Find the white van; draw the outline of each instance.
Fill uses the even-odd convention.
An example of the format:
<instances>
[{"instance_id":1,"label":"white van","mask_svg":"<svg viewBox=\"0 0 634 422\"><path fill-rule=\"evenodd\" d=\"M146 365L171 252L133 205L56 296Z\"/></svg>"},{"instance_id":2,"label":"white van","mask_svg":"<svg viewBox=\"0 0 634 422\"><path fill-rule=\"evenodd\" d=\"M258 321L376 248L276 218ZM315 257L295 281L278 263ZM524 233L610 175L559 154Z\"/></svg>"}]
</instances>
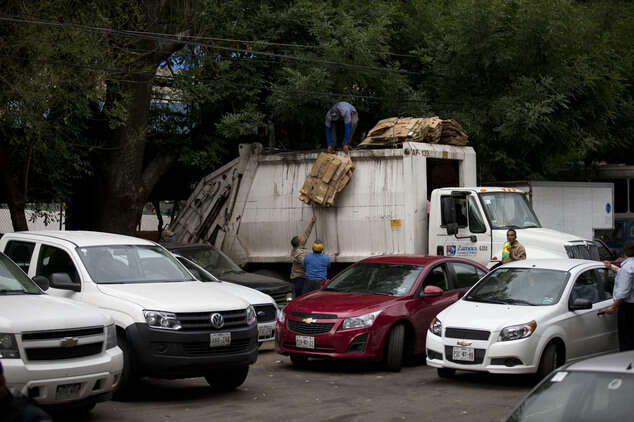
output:
<instances>
[{"instance_id":1,"label":"white van","mask_svg":"<svg viewBox=\"0 0 634 422\"><path fill-rule=\"evenodd\" d=\"M28 274L37 282L50 282L49 293L96 306L110 314L115 321L117 342L124 355L124 366L119 388L114 398L122 398L130 392L135 378L147 376L171 379L202 376L215 388L227 390L234 389L245 381L250 365L256 361L258 333L255 309L245 301L231 293L220 284L200 282L170 253L158 244L143 239L107 233L74 231L7 233L0 240L0 249L16 261L28 266ZM18 255L17 250L28 250Z\"/></svg>"},{"instance_id":2,"label":"white van","mask_svg":"<svg viewBox=\"0 0 634 422\"><path fill-rule=\"evenodd\" d=\"M98 401L108 400L119 383L123 366L123 352L117 347L115 326L112 318L90 306L46 294L19 268L4 255L0 253L0 359L9 390L14 394L21 394L31 398L41 405L64 405L90 411Z\"/></svg>"}]
</instances>

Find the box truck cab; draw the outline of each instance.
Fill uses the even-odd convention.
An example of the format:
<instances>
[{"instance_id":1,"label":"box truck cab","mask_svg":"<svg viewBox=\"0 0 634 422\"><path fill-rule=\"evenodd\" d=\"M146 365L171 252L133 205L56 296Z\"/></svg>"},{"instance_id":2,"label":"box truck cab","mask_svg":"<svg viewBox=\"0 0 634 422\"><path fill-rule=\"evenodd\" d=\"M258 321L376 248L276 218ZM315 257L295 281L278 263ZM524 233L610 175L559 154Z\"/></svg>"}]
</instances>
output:
<instances>
[{"instance_id":1,"label":"box truck cab","mask_svg":"<svg viewBox=\"0 0 634 422\"><path fill-rule=\"evenodd\" d=\"M355 167L351 180L338 196L333 207L308 206L298 199L305 180L320 152L265 152L260 144L244 144L240 146L240 156L201 180L177 218L170 226L178 242L209 242L227 254L241 266L248 265L251 270L277 270L287 278L291 238L302 233L314 214L318 219L307 245L317 238L323 241L325 249L335 267L340 263L346 265L371 256L385 254L450 254L467 257L490 266L499 258L508 227L516 228L519 242L525 245L529 258L561 257L588 257L595 245L578 237L543 228L522 192L513 188L479 188L476 179L476 153L472 147L410 142L404 142L402 146L386 149L352 150L350 155ZM574 209L582 215L586 209Z\"/></svg>"}]
</instances>

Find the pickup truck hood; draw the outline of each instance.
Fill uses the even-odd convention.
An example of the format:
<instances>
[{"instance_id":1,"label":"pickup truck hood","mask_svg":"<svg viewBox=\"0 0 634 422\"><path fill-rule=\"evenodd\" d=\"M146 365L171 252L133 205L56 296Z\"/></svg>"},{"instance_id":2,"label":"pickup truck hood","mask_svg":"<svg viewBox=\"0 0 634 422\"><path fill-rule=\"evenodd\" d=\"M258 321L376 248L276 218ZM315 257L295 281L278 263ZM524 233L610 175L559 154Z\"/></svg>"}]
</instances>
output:
<instances>
[{"instance_id":1,"label":"pickup truck hood","mask_svg":"<svg viewBox=\"0 0 634 422\"><path fill-rule=\"evenodd\" d=\"M260 290L273 290L282 287L290 287L289 283L272 277L246 272L231 272L219 273L212 271L210 271L216 278L255 289Z\"/></svg>"},{"instance_id":2,"label":"pickup truck hood","mask_svg":"<svg viewBox=\"0 0 634 422\"><path fill-rule=\"evenodd\" d=\"M248 306L247 302L233 294L220 283L193 281L189 282L147 283L112 284L99 284L98 288L103 293L124 300L135 303L145 309L178 313L220 311L244 309Z\"/></svg>"},{"instance_id":3,"label":"pickup truck hood","mask_svg":"<svg viewBox=\"0 0 634 422\"><path fill-rule=\"evenodd\" d=\"M437 318L441 321L443 328L449 327L487 330L495 332L509 326L526 323L534 320L538 322L538 327L540 322L554 311L555 306L531 306L511 305L493 304L460 300L438 314Z\"/></svg>"},{"instance_id":4,"label":"pickup truck hood","mask_svg":"<svg viewBox=\"0 0 634 422\"><path fill-rule=\"evenodd\" d=\"M517 229L517 239L525 248L527 252L527 258L534 259L568 258L567 254L564 248L565 243L575 240L583 240L576 236L545 228L529 228L527 229ZM506 234L507 230L494 230L494 240L503 244L506 240Z\"/></svg>"},{"instance_id":5,"label":"pickup truck hood","mask_svg":"<svg viewBox=\"0 0 634 422\"><path fill-rule=\"evenodd\" d=\"M108 325L113 323L113 319L91 306L62 298L41 294L43 295L0 295L0 332L11 333L18 333L32 331L41 331L91 327Z\"/></svg>"},{"instance_id":6,"label":"pickup truck hood","mask_svg":"<svg viewBox=\"0 0 634 422\"><path fill-rule=\"evenodd\" d=\"M398 299L397 297L382 295L377 295L361 293L350 293L323 291L316 291L295 299L285 308L285 313L294 312L317 313L332 313L342 317L356 316L360 315L387 307L390 303Z\"/></svg>"}]
</instances>

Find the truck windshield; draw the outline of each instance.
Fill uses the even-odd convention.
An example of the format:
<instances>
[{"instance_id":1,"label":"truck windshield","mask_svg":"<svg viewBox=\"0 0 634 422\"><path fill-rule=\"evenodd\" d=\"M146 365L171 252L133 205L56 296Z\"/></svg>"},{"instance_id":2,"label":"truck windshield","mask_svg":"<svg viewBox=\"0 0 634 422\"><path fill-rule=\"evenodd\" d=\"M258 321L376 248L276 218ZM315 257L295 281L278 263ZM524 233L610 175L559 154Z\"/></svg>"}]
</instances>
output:
<instances>
[{"instance_id":1,"label":"truck windshield","mask_svg":"<svg viewBox=\"0 0 634 422\"><path fill-rule=\"evenodd\" d=\"M543 306L557 304L564 290L568 277L568 273L564 271L530 268L500 268L490 273L477 284L466 296L465 300L470 301L488 303L521 305L528 306Z\"/></svg>"},{"instance_id":2,"label":"truck windshield","mask_svg":"<svg viewBox=\"0 0 634 422\"><path fill-rule=\"evenodd\" d=\"M492 192L490 193L482 193L480 196L484 210L491 225L492 229L525 228L538 228L542 227L523 193L499 192Z\"/></svg>"},{"instance_id":3,"label":"truck windshield","mask_svg":"<svg viewBox=\"0 0 634 422\"><path fill-rule=\"evenodd\" d=\"M364 293L394 296L404 296L408 294L423 269L424 266L384 263L359 263L350 267L340 275L334 279L326 286L325 290L332 291L355 293Z\"/></svg>"},{"instance_id":4,"label":"truck windshield","mask_svg":"<svg viewBox=\"0 0 634 422\"><path fill-rule=\"evenodd\" d=\"M86 247L77 248L80 258L95 283L102 284L148 283L155 282L178 282L195 280L187 270L168 252L158 246L132 245L110 245L106 246Z\"/></svg>"},{"instance_id":5,"label":"truck windshield","mask_svg":"<svg viewBox=\"0 0 634 422\"><path fill-rule=\"evenodd\" d=\"M602 372L592 372L560 371L550 375L537 389L524 400L508 419L509 422L574 421L578 422L587 421L606 421L629 420L634 412L634 402L632 398L634 391L634 376L629 374Z\"/></svg>"},{"instance_id":6,"label":"truck windshield","mask_svg":"<svg viewBox=\"0 0 634 422\"><path fill-rule=\"evenodd\" d=\"M176 248L172 250L172 252L182 256L201 266L206 270L217 276L229 272L242 272L243 270L227 256L223 253L211 247L192 247L188 248Z\"/></svg>"},{"instance_id":7,"label":"truck windshield","mask_svg":"<svg viewBox=\"0 0 634 422\"><path fill-rule=\"evenodd\" d=\"M27 294L41 294L41 291L29 277L15 264L7 257L3 254L0 254L0 295Z\"/></svg>"}]
</instances>

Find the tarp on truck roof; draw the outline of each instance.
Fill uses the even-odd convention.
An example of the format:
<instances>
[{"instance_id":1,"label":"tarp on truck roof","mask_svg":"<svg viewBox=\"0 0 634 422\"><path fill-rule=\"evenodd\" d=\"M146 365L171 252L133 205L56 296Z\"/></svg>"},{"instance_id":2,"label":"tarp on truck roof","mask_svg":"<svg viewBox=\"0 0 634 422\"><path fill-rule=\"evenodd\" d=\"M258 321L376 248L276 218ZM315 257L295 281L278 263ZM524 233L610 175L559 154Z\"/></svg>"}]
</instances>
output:
<instances>
[{"instance_id":1,"label":"tarp on truck roof","mask_svg":"<svg viewBox=\"0 0 634 422\"><path fill-rule=\"evenodd\" d=\"M380 120L368 133L367 137L357 146L361 148L388 146L393 146L401 144L404 142L423 142L433 144L446 144L450 145L463 146L468 144L468 136L460 124L453 119L443 120L438 117L423 118L405 117L394 117Z\"/></svg>"},{"instance_id":2,"label":"tarp on truck roof","mask_svg":"<svg viewBox=\"0 0 634 422\"><path fill-rule=\"evenodd\" d=\"M329 207L334 205L337 193L341 192L351 179L354 167L349 155L341 156L328 153L320 153L304 183L300 191L299 199L308 204L312 202L319 205Z\"/></svg>"}]
</instances>

